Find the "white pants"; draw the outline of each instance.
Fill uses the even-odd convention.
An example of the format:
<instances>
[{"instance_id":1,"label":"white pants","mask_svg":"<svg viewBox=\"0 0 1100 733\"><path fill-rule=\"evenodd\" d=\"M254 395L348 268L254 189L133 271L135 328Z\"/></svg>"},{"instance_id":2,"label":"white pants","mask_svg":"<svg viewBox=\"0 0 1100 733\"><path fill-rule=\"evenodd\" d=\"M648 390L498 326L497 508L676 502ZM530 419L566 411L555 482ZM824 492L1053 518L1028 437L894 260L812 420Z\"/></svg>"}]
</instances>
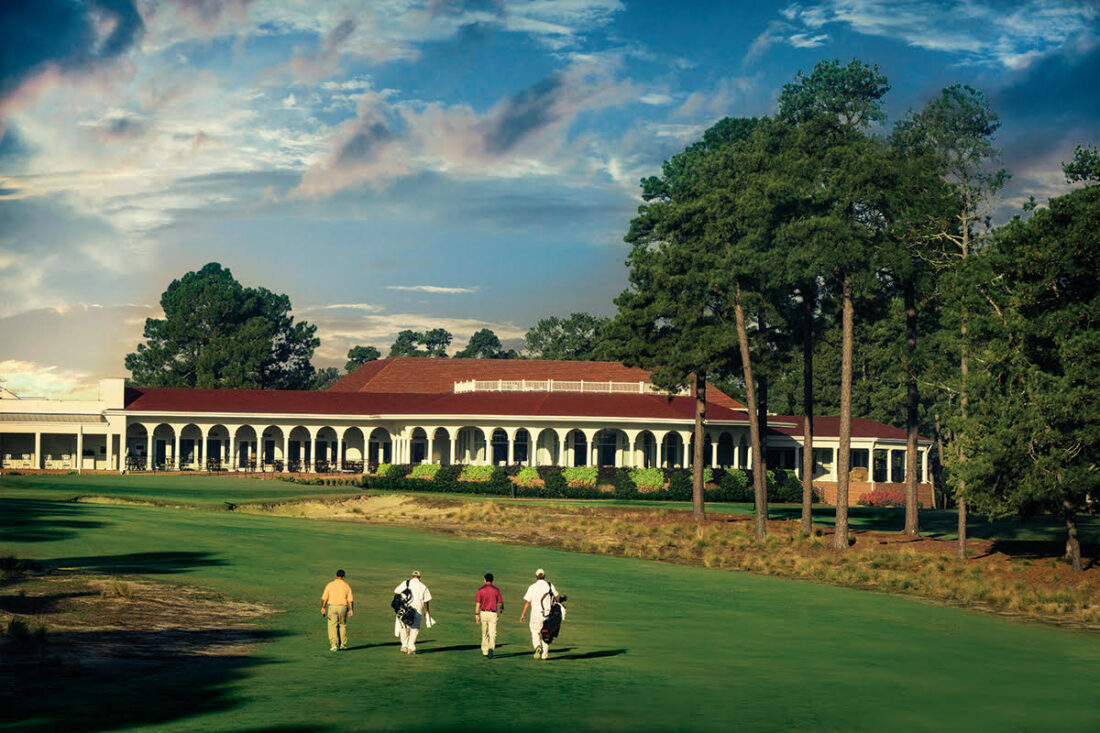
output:
<instances>
[{"instance_id":1,"label":"white pants","mask_svg":"<svg viewBox=\"0 0 1100 733\"><path fill-rule=\"evenodd\" d=\"M542 641L541 632L545 619L542 617L532 617L530 623L530 627L533 649L537 650L541 649L543 659L547 658L549 650L549 644Z\"/></svg>"},{"instance_id":2,"label":"white pants","mask_svg":"<svg viewBox=\"0 0 1100 733\"><path fill-rule=\"evenodd\" d=\"M409 625L404 624L398 619L396 623L397 633L403 649L408 649L415 652L415 645L419 632L421 624L422 616L419 612L415 612L415 618L413 624Z\"/></svg>"}]
</instances>

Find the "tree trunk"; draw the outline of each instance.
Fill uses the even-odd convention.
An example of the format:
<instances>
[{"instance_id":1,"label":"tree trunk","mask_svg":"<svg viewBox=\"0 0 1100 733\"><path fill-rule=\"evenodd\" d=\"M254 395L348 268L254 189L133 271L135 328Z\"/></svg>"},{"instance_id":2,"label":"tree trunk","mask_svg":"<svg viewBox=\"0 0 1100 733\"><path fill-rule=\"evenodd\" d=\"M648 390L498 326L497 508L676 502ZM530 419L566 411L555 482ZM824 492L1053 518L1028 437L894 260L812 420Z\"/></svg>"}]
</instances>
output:
<instances>
[{"instance_id":1,"label":"tree trunk","mask_svg":"<svg viewBox=\"0 0 1100 733\"><path fill-rule=\"evenodd\" d=\"M695 374L693 378L695 402L694 427L693 472L693 517L697 520L705 520L703 469L704 471L704 430L706 403L706 379Z\"/></svg>"},{"instance_id":2,"label":"tree trunk","mask_svg":"<svg viewBox=\"0 0 1100 733\"><path fill-rule=\"evenodd\" d=\"M812 533L813 474L814 470L813 449L813 355L812 351L813 341L812 329L813 325L814 287L808 286L803 288L803 322L802 326L803 356L804 367L803 372L803 423L803 458L801 533L807 536Z\"/></svg>"},{"instance_id":3,"label":"tree trunk","mask_svg":"<svg viewBox=\"0 0 1100 733\"><path fill-rule=\"evenodd\" d=\"M967 310L965 303L960 310L960 374L961 378L960 401L960 434L967 429L966 423L968 402L968 385ZM957 490L957 509L958 513L957 532L957 557L961 560L966 560L966 533L967 513L965 497L966 479L959 479ZM967 213L964 208L961 251L964 260L969 256L969 233ZM965 451L960 444L957 451L960 466L966 462ZM957 434L954 437L956 441L960 441L961 435Z\"/></svg>"},{"instance_id":4,"label":"tree trunk","mask_svg":"<svg viewBox=\"0 0 1100 733\"><path fill-rule=\"evenodd\" d=\"M755 538L759 542L763 542L766 536L766 515L767 509L765 476L757 468L762 465L760 432L757 417L756 391L752 372L747 332L745 325L744 314L740 299L741 292L739 285L736 290L735 318L744 376L752 458L755 506L754 527Z\"/></svg>"},{"instance_id":5,"label":"tree trunk","mask_svg":"<svg viewBox=\"0 0 1100 733\"><path fill-rule=\"evenodd\" d=\"M937 508L936 495L937 489L944 491L942 472L944 464L944 449L943 432L941 426L939 411L935 410L934 420L936 435L936 451L937 460L932 470L933 504L933 508ZM946 492L944 492L944 507L946 510Z\"/></svg>"},{"instance_id":6,"label":"tree trunk","mask_svg":"<svg viewBox=\"0 0 1100 733\"><path fill-rule=\"evenodd\" d=\"M848 502L851 449L851 403L852 369L854 339L853 332L853 314L852 285L850 276L845 276L842 285L843 302L842 309L842 368L841 381L838 468L838 477L834 542L834 548L838 550L847 550L849 546Z\"/></svg>"},{"instance_id":7,"label":"tree trunk","mask_svg":"<svg viewBox=\"0 0 1100 733\"><path fill-rule=\"evenodd\" d=\"M1080 572L1082 569L1081 552L1076 519L1076 511L1070 500L1063 498L1063 507L1067 531L1066 555L1066 559L1070 561L1075 572Z\"/></svg>"},{"instance_id":8,"label":"tree trunk","mask_svg":"<svg viewBox=\"0 0 1100 733\"><path fill-rule=\"evenodd\" d=\"M918 496L917 489L917 460L919 417L919 395L915 372L917 324L916 290L913 282L909 280L906 284L904 293L906 324L906 345L909 358L909 365L907 377L907 439L905 465L905 485L906 501L904 535L911 537L919 536Z\"/></svg>"}]
</instances>

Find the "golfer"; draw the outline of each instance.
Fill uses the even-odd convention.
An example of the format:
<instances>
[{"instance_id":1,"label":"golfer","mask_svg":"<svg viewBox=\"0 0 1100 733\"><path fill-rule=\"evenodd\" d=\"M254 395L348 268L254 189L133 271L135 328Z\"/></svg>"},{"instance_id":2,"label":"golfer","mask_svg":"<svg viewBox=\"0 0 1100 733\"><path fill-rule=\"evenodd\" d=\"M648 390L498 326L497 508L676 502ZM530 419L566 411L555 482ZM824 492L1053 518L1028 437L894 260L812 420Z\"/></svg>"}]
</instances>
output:
<instances>
[{"instance_id":1,"label":"golfer","mask_svg":"<svg viewBox=\"0 0 1100 733\"><path fill-rule=\"evenodd\" d=\"M542 641L541 632L543 623L558 595L557 590L550 581L545 578L545 571L539 567L535 574L536 580L528 588L524 596L524 606L520 619L521 624L525 619L529 609L531 613L529 625L534 652L534 658L548 659L549 644Z\"/></svg>"},{"instance_id":2,"label":"golfer","mask_svg":"<svg viewBox=\"0 0 1100 733\"><path fill-rule=\"evenodd\" d=\"M501 592L493 585L494 577L492 573L486 573L484 577L485 583L477 592L475 598L475 623L480 624L482 637L481 650L484 657L489 659L493 658L495 646L498 612L503 610L504 605Z\"/></svg>"},{"instance_id":3,"label":"golfer","mask_svg":"<svg viewBox=\"0 0 1100 733\"><path fill-rule=\"evenodd\" d=\"M401 652L412 655L416 653L415 643L424 617L430 618L429 602L432 597L428 588L421 580L421 572L415 569L409 579L399 584L394 590L394 594L403 594L407 590L411 594L408 602L414 613L414 618L412 624L404 624L399 617L395 623L395 635L401 640Z\"/></svg>"},{"instance_id":4,"label":"golfer","mask_svg":"<svg viewBox=\"0 0 1100 733\"><path fill-rule=\"evenodd\" d=\"M328 624L328 636L330 644L330 651L347 650L347 618L353 615L353 605L354 601L352 589L344 579L346 572L342 569L338 569L334 580L328 583L324 589L321 601L321 614L327 618Z\"/></svg>"}]
</instances>

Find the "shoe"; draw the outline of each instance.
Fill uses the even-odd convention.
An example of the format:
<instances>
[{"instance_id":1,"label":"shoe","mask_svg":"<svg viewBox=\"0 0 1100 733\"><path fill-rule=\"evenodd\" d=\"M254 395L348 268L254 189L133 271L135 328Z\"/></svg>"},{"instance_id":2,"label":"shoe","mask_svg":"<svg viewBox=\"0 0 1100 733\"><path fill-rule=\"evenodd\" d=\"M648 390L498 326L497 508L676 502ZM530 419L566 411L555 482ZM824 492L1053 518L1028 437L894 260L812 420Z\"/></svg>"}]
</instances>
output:
<instances>
[{"instance_id":1,"label":"shoe","mask_svg":"<svg viewBox=\"0 0 1100 733\"><path fill-rule=\"evenodd\" d=\"M405 647L401 647L401 653L406 654L408 653L408 649Z\"/></svg>"},{"instance_id":2,"label":"shoe","mask_svg":"<svg viewBox=\"0 0 1100 733\"><path fill-rule=\"evenodd\" d=\"M492 659L494 655L494 653L493 649L489 649L491 650L488 650L487 655L486 655L488 659Z\"/></svg>"},{"instance_id":3,"label":"shoe","mask_svg":"<svg viewBox=\"0 0 1100 733\"><path fill-rule=\"evenodd\" d=\"M533 658L538 659L542 658L541 657L541 648L536 648L534 651Z\"/></svg>"},{"instance_id":4,"label":"shoe","mask_svg":"<svg viewBox=\"0 0 1100 733\"><path fill-rule=\"evenodd\" d=\"M345 645L343 645L339 647L339 650L342 651L346 650L349 648Z\"/></svg>"},{"instance_id":5,"label":"shoe","mask_svg":"<svg viewBox=\"0 0 1100 733\"><path fill-rule=\"evenodd\" d=\"M411 649L406 652L410 655L416 655L416 651Z\"/></svg>"},{"instance_id":6,"label":"shoe","mask_svg":"<svg viewBox=\"0 0 1100 733\"><path fill-rule=\"evenodd\" d=\"M338 649L336 646L331 646L329 650L335 652L339 650Z\"/></svg>"}]
</instances>

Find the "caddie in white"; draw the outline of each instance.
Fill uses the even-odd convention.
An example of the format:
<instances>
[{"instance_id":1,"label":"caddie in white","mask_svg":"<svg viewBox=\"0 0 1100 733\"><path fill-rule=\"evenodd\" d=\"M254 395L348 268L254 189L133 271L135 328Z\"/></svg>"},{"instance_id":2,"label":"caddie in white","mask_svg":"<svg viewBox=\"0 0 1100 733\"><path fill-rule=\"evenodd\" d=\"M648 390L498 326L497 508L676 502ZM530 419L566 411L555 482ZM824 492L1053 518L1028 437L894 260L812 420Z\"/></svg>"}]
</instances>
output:
<instances>
[{"instance_id":1,"label":"caddie in white","mask_svg":"<svg viewBox=\"0 0 1100 733\"><path fill-rule=\"evenodd\" d=\"M423 622L429 627L432 625L429 604L432 597L428 588L421 580L421 574L418 570L413 572L409 579L400 583L394 590L395 595L401 595L405 597L407 605L413 610L413 616L410 622L406 623L399 615L395 622L395 634L400 640L402 653L413 655L416 651L416 640Z\"/></svg>"},{"instance_id":2,"label":"caddie in white","mask_svg":"<svg viewBox=\"0 0 1100 733\"><path fill-rule=\"evenodd\" d=\"M533 658L538 659L547 659L549 650L549 644L544 642L541 635L542 625L559 593L551 582L545 578L545 571L540 567L535 574L535 582L529 586L524 596L524 605L520 620L521 624L525 619L529 609L531 613L529 624L534 651Z\"/></svg>"}]
</instances>

